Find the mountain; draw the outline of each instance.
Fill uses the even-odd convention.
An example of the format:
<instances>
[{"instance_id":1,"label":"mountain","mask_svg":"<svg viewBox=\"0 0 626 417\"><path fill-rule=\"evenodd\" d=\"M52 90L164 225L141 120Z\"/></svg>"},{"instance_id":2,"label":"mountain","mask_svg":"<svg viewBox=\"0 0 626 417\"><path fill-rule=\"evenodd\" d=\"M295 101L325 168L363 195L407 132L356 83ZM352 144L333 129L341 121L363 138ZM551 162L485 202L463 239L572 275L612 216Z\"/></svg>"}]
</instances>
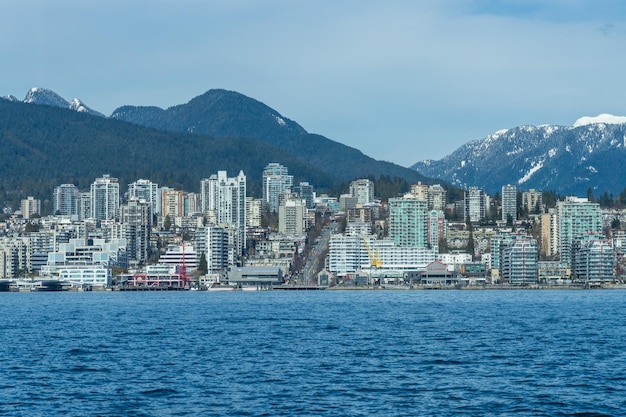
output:
<instances>
[{"instance_id":1,"label":"mountain","mask_svg":"<svg viewBox=\"0 0 626 417\"><path fill-rule=\"evenodd\" d=\"M205 135L194 135L151 129L109 118L99 117L58 107L0 100L0 144L3 154L3 162L0 166L0 202L10 202L15 208L15 203L29 195L50 201L54 186L71 182L86 191L94 179L107 173L119 179L123 190L127 184L138 179L149 179L161 185L198 192L201 179L224 169L232 176L243 170L247 177L249 195L260 197L262 172L267 163L277 160L284 161L296 179L310 182L320 188L334 187L342 183L342 179L326 171L319 170L307 162L271 145L248 138L215 138Z\"/></svg>"},{"instance_id":2,"label":"mountain","mask_svg":"<svg viewBox=\"0 0 626 417\"><path fill-rule=\"evenodd\" d=\"M579 119L571 126L542 125L538 126L521 126L496 132L481 140L469 142L439 161L428 160L417 163L411 167L427 176L439 178L461 188L476 186L490 193L500 192L502 185L513 184L522 189L554 190L563 195L567 194L585 196L589 187L596 193L620 193L626 185L626 118L603 114L596 117L586 117Z\"/></svg>"},{"instance_id":3,"label":"mountain","mask_svg":"<svg viewBox=\"0 0 626 417\"><path fill-rule=\"evenodd\" d=\"M425 177L415 171L388 162L378 161L363 154L358 150L334 141L320 135L308 133L302 126L283 116L279 112L256 100L236 92L218 89L214 89L194 98L187 103L164 109L156 107L124 106L117 109L112 113L111 118L149 127L175 132L208 135L215 138L250 138L275 146L323 171L347 180L370 176L378 177L384 175L403 178L410 182L426 181ZM278 159L273 162L283 162Z\"/></svg>"},{"instance_id":4,"label":"mountain","mask_svg":"<svg viewBox=\"0 0 626 417\"><path fill-rule=\"evenodd\" d=\"M24 103L50 106L54 107L67 108L78 112L85 113L102 117L106 117L103 114L92 109L87 106L80 100L75 97L70 103L65 99L50 89L36 87L30 89L27 93L23 101ZM10 101L20 101L14 96L8 95L1 98Z\"/></svg>"}]
</instances>

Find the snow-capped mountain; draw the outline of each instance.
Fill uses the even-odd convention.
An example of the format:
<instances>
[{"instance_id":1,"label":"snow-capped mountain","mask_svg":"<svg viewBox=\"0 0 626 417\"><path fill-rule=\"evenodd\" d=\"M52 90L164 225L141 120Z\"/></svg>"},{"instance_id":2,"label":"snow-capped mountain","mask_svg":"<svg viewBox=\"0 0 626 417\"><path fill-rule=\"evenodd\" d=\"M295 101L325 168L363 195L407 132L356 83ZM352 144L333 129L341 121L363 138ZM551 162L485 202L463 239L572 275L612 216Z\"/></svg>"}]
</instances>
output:
<instances>
[{"instance_id":1,"label":"snow-capped mountain","mask_svg":"<svg viewBox=\"0 0 626 417\"><path fill-rule=\"evenodd\" d=\"M70 103L52 90L45 88L36 87L30 89L22 101L26 103L51 106L56 107L67 108L78 112L82 112L103 117L106 117L104 115L88 107L80 99L74 98ZM11 101L21 101L12 95L8 95L1 98Z\"/></svg>"},{"instance_id":2,"label":"snow-capped mountain","mask_svg":"<svg viewBox=\"0 0 626 417\"><path fill-rule=\"evenodd\" d=\"M519 189L554 190L561 194L575 194L584 196L590 187L596 193L618 193L626 188L626 117L603 114L595 117L582 117L571 126L542 125L538 126L523 126L498 131L481 140L469 142L439 161L427 160L411 166L425 176L439 178L461 188L476 186L490 193L500 192L502 185L510 184L517 185Z\"/></svg>"}]
</instances>

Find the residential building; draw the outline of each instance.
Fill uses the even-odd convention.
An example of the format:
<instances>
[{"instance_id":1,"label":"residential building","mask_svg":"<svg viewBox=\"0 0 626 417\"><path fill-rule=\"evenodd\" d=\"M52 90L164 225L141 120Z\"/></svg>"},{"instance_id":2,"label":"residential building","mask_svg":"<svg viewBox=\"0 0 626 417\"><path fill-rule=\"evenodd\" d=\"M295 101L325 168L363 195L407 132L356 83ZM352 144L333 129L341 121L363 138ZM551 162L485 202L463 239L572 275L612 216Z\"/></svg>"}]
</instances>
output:
<instances>
[{"instance_id":1,"label":"residential building","mask_svg":"<svg viewBox=\"0 0 626 417\"><path fill-rule=\"evenodd\" d=\"M252 197L246 197L246 227L250 228L261 227L262 200L256 199Z\"/></svg>"},{"instance_id":2,"label":"residential building","mask_svg":"<svg viewBox=\"0 0 626 417\"><path fill-rule=\"evenodd\" d=\"M539 214L543 213L542 192L534 189L531 189L522 193L522 206L528 213L533 214Z\"/></svg>"},{"instance_id":3,"label":"residential building","mask_svg":"<svg viewBox=\"0 0 626 417\"><path fill-rule=\"evenodd\" d=\"M297 194L297 196L305 200L307 209L314 209L315 205L314 201L315 195L313 186L306 182L300 182L299 185L293 187L293 192Z\"/></svg>"},{"instance_id":4,"label":"residential building","mask_svg":"<svg viewBox=\"0 0 626 417\"><path fill-rule=\"evenodd\" d=\"M538 253L536 240L530 236L524 235L511 235L501 241L500 245L499 262L500 262L499 271L502 281L514 285L527 285L536 284L538 280Z\"/></svg>"},{"instance_id":5,"label":"residential building","mask_svg":"<svg viewBox=\"0 0 626 417\"><path fill-rule=\"evenodd\" d=\"M413 195L408 194L401 198L389 198L389 236L394 242L396 246L407 246L426 247L428 243L428 220L427 201L419 199Z\"/></svg>"},{"instance_id":6,"label":"residential building","mask_svg":"<svg viewBox=\"0 0 626 417\"><path fill-rule=\"evenodd\" d=\"M509 221L513 222L517 220L517 187L514 185L503 185L502 188L502 196L501 194L502 201L501 220L508 223Z\"/></svg>"},{"instance_id":7,"label":"residential building","mask_svg":"<svg viewBox=\"0 0 626 417\"><path fill-rule=\"evenodd\" d=\"M575 241L572 246L572 263L571 267L573 276L575 280L590 284L595 283L600 284L613 281L615 278L614 267L615 269L615 260L614 250L611 244L600 235L594 235L584 237L580 240Z\"/></svg>"},{"instance_id":8,"label":"residential building","mask_svg":"<svg viewBox=\"0 0 626 417\"><path fill-rule=\"evenodd\" d=\"M428 210L445 211L446 207L447 199L447 192L440 184L436 184L429 187L427 194L428 206Z\"/></svg>"},{"instance_id":9,"label":"residential building","mask_svg":"<svg viewBox=\"0 0 626 417\"><path fill-rule=\"evenodd\" d=\"M582 239L584 235L591 234L599 234L602 230L602 219L599 203L591 202L586 198L570 197L566 197L565 201L557 201L558 231L559 244L558 245L560 260L571 266L571 254L573 242Z\"/></svg>"},{"instance_id":10,"label":"residential building","mask_svg":"<svg viewBox=\"0 0 626 417\"><path fill-rule=\"evenodd\" d=\"M120 190L117 178L113 178L106 174L101 178L97 178L91 185L91 218L98 220L104 220L113 219L117 216L120 204Z\"/></svg>"},{"instance_id":11,"label":"residential building","mask_svg":"<svg viewBox=\"0 0 626 417\"><path fill-rule=\"evenodd\" d=\"M77 187L73 184L63 184L55 187L53 195L53 214L57 215L78 216L79 212L79 192Z\"/></svg>"},{"instance_id":12,"label":"residential building","mask_svg":"<svg viewBox=\"0 0 626 417\"><path fill-rule=\"evenodd\" d=\"M489 203L488 198L484 192L476 187L471 187L465 191L464 206L464 221L474 223L484 219L488 211Z\"/></svg>"},{"instance_id":13,"label":"residential building","mask_svg":"<svg viewBox=\"0 0 626 417\"><path fill-rule=\"evenodd\" d=\"M162 194L159 191L158 184L145 179L140 179L128 185L128 195L130 200L133 197L147 201L150 205L150 210L153 215L160 215L162 206L161 201Z\"/></svg>"},{"instance_id":14,"label":"residential building","mask_svg":"<svg viewBox=\"0 0 626 417\"><path fill-rule=\"evenodd\" d=\"M203 211L208 214L209 219L214 219L214 224L221 227L228 226L229 230L233 230L234 235L232 236L238 257L244 253L246 246L246 177L242 171L235 177L228 177L226 171L217 171L219 172L202 181L202 194L201 201L204 206Z\"/></svg>"},{"instance_id":15,"label":"residential building","mask_svg":"<svg viewBox=\"0 0 626 417\"><path fill-rule=\"evenodd\" d=\"M147 261L150 253L150 241L152 221L151 206L151 202L132 196L127 204L122 205L121 210L122 236L127 242L127 255L131 264L142 265Z\"/></svg>"},{"instance_id":16,"label":"residential building","mask_svg":"<svg viewBox=\"0 0 626 417\"><path fill-rule=\"evenodd\" d=\"M41 201L30 196L25 199L21 199L21 208L22 214L24 219L31 219L34 215L41 216Z\"/></svg>"},{"instance_id":17,"label":"residential building","mask_svg":"<svg viewBox=\"0 0 626 417\"><path fill-rule=\"evenodd\" d=\"M263 201L270 212L278 212L279 202L279 196L284 193L290 191L293 185L293 176L288 174L288 168L277 163L270 163L265 168L263 172L262 182L263 190Z\"/></svg>"},{"instance_id":18,"label":"residential building","mask_svg":"<svg viewBox=\"0 0 626 417\"><path fill-rule=\"evenodd\" d=\"M374 202L374 184L372 180L366 179L358 179L351 182L349 188L349 193L352 197L356 197L358 204L366 205Z\"/></svg>"},{"instance_id":19,"label":"residential building","mask_svg":"<svg viewBox=\"0 0 626 417\"><path fill-rule=\"evenodd\" d=\"M229 251L233 249L228 246L228 231L222 227L212 226L202 227L197 229L195 235L195 247L198 265L203 253L207 263L207 274L224 274L229 265Z\"/></svg>"},{"instance_id":20,"label":"residential building","mask_svg":"<svg viewBox=\"0 0 626 417\"><path fill-rule=\"evenodd\" d=\"M439 242L447 238L447 223L444 212L440 210L432 210L428 212L428 241L429 247L434 249L439 247Z\"/></svg>"},{"instance_id":21,"label":"residential building","mask_svg":"<svg viewBox=\"0 0 626 417\"><path fill-rule=\"evenodd\" d=\"M306 207L306 200L302 199L294 199L296 198L287 200L284 204L279 207L278 229L280 233L287 234L300 234L305 231L304 224L305 215L307 210Z\"/></svg>"}]
</instances>

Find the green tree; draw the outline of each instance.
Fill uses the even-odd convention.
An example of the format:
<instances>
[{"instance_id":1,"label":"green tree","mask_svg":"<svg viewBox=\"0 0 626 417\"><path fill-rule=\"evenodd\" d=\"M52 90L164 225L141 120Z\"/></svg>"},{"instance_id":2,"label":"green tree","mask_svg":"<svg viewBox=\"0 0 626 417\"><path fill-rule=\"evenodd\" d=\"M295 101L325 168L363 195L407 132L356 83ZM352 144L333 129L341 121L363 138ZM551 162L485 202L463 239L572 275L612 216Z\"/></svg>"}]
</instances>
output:
<instances>
[{"instance_id":1,"label":"green tree","mask_svg":"<svg viewBox=\"0 0 626 417\"><path fill-rule=\"evenodd\" d=\"M202 253L199 261L197 271L202 275L206 275L208 270L206 255L204 251Z\"/></svg>"},{"instance_id":2,"label":"green tree","mask_svg":"<svg viewBox=\"0 0 626 417\"><path fill-rule=\"evenodd\" d=\"M171 220L169 215L166 215L165 220L164 218L163 226L165 230L170 230L171 226L172 225Z\"/></svg>"}]
</instances>

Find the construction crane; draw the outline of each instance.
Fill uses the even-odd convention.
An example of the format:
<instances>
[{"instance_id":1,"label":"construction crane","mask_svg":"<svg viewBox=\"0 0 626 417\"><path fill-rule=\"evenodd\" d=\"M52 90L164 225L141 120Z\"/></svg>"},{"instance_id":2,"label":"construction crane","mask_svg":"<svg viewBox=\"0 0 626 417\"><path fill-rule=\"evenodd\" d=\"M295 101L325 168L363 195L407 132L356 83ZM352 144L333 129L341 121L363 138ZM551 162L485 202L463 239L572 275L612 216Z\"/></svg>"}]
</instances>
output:
<instances>
[{"instance_id":1,"label":"construction crane","mask_svg":"<svg viewBox=\"0 0 626 417\"><path fill-rule=\"evenodd\" d=\"M377 250L372 252L364 236L360 236L363 242L366 250L368 254L370 265L368 280L368 285L372 285L372 268L378 269L382 267L382 261L380 258L379 252Z\"/></svg>"},{"instance_id":2,"label":"construction crane","mask_svg":"<svg viewBox=\"0 0 626 417\"><path fill-rule=\"evenodd\" d=\"M373 252L371 251L369 246L365 237L361 236L362 242L363 240L364 245L369 257L370 262L370 266L376 268L381 268L382 266L382 260L380 259L380 255L378 251Z\"/></svg>"}]
</instances>

